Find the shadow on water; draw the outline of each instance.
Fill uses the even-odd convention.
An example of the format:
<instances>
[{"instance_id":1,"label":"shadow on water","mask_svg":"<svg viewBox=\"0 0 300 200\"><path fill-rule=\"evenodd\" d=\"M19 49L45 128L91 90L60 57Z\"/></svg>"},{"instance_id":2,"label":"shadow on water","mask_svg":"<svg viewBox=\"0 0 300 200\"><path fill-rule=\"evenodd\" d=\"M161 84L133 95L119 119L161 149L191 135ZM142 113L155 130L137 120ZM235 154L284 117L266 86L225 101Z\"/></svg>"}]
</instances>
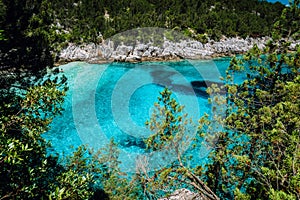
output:
<instances>
[{"instance_id":1,"label":"shadow on water","mask_svg":"<svg viewBox=\"0 0 300 200\"><path fill-rule=\"evenodd\" d=\"M178 92L187 95L195 95L196 93L197 97L199 97L207 99L209 95L208 95L206 91L209 86L210 88L212 84L215 84L220 88L223 84L224 83L205 80L203 80L191 81L190 84L182 84L174 83L173 79L176 75L177 73L175 72L163 70L156 70L151 72L151 74L154 83L163 88L167 86L168 87L172 86L171 87L170 89L174 92ZM223 94L226 92L221 90L221 94Z\"/></svg>"},{"instance_id":2,"label":"shadow on water","mask_svg":"<svg viewBox=\"0 0 300 200\"><path fill-rule=\"evenodd\" d=\"M138 147L142 149L145 149L146 147L146 145L143 139L144 138L139 138L126 134L127 135L123 137L125 138L121 138L119 142L120 145L127 148L130 147L134 146Z\"/></svg>"},{"instance_id":3,"label":"shadow on water","mask_svg":"<svg viewBox=\"0 0 300 200\"><path fill-rule=\"evenodd\" d=\"M212 86L212 84L214 84L218 87L221 88L222 85L225 85L223 83L211 81L192 81L191 84L196 95L201 97L208 98L209 96L207 92L206 93L207 88ZM221 89L220 93L223 94L225 94L225 90L223 90Z\"/></svg>"}]
</instances>

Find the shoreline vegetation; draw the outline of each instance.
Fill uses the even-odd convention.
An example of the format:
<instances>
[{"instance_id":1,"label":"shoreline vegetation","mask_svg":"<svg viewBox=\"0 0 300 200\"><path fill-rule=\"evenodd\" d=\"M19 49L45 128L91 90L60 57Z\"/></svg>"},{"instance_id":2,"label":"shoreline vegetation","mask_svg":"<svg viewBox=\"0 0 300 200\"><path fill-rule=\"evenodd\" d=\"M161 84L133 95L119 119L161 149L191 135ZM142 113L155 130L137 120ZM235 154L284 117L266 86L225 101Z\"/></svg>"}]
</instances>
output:
<instances>
[{"instance_id":1,"label":"shoreline vegetation","mask_svg":"<svg viewBox=\"0 0 300 200\"><path fill-rule=\"evenodd\" d=\"M244 39L240 37L234 37L228 38L224 36L218 41L210 40L206 43L190 39L185 39L178 41L173 41L163 38L162 44L155 44L152 42L144 43L137 40L130 43L116 42L112 40L107 40L98 44L94 43L82 44L69 43L67 47L62 50L58 55L58 59L56 65L77 61L83 61L88 63L99 64L114 62L130 62L157 61L171 61L185 59L209 59L221 57L232 56L239 54L243 54L250 50L255 44L260 49L265 48L267 43L272 38L268 37L255 38L249 37ZM293 40L288 48L289 51L295 51L297 44L300 45L300 40Z\"/></svg>"}]
</instances>

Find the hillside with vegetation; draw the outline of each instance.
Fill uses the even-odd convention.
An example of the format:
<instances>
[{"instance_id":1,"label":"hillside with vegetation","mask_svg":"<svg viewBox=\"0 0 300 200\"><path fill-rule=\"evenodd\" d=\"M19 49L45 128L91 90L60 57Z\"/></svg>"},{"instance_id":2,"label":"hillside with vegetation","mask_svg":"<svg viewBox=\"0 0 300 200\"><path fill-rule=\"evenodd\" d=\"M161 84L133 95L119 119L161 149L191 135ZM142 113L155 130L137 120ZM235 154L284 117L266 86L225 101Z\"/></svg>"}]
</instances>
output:
<instances>
[{"instance_id":1,"label":"hillside with vegetation","mask_svg":"<svg viewBox=\"0 0 300 200\"><path fill-rule=\"evenodd\" d=\"M127 0L114 0L110 1L104 0L87 0L49 1L45 0L41 1L25 1L21 3L17 1L12 1L8 3L4 0L2 1L6 4L2 8L0 21L1 27L7 31L8 26L13 26L21 16L26 17L21 21L25 22L27 17L35 13L34 18L30 19L33 30L37 24L43 27L48 26L52 30L47 34L54 40L53 34L58 33L62 38L57 38L59 43L65 40L75 42L90 41L97 42L102 37L107 38L124 31L140 27L158 27L172 29L179 31L196 38L201 39L204 34L214 39L220 38L222 34L228 36L234 36L238 35L243 37L250 36L258 37L271 34L271 28L285 6L279 3L272 4L266 1L250 0L237 1L235 0L206 0L200 1L192 0L176 1L166 0L162 1L150 0L135 0L131 1ZM5 21L8 19L12 21Z\"/></svg>"},{"instance_id":2,"label":"hillside with vegetation","mask_svg":"<svg viewBox=\"0 0 300 200\"><path fill-rule=\"evenodd\" d=\"M0 200L9 199L156 199L168 195L178 188L187 188L197 193L205 199L280 199L285 200L300 199L300 72L300 46L295 47L296 51L290 52L287 47L291 44L289 39L299 40L300 0L295 0L289 8L279 4L270 4L264 1L238 1L234 0L214 1L155 1L104 1L88 0L84 1L10 0L0 0ZM53 53L67 42L79 42L97 41L122 31L143 26L155 26L174 29L196 38L203 39L203 35L217 39L223 34L229 36L259 36L268 35L272 37L263 50L254 47L241 59L233 58L223 80L227 83L223 89L214 85L206 91L215 97L209 100L215 105L226 105L225 116L218 116L218 110L225 107L215 107L211 117L206 115L199 120L197 140L213 143L214 147L205 166L189 166L186 161L190 159L189 155L181 154L180 149L185 141L183 136L189 122L183 108L172 96L172 92L166 89L160 93L154 112L163 115L155 115L147 121L147 126L154 133L144 140L147 150L151 152L159 148L174 150L177 159L157 171L148 171L142 158L135 174L127 174L120 170L117 144L113 141L99 152L93 152L84 146L77 149L72 156L64 158L48 154L48 149L51 145L40 135L49 130L53 118L62 112L62 105L68 87L64 76L54 76L59 72L52 69L54 60ZM248 67L246 80L240 84L235 84L234 79L238 73L243 72ZM216 123L223 126L222 130L213 128ZM51 77L46 76L52 70ZM227 96L219 94L225 91Z\"/></svg>"},{"instance_id":3,"label":"hillside with vegetation","mask_svg":"<svg viewBox=\"0 0 300 200\"><path fill-rule=\"evenodd\" d=\"M223 35L229 37L240 36L244 38L248 36L253 37L271 36L273 25L279 17L285 6L279 3L272 4L266 1L251 0L247 1L225 0L211 1L207 0L201 1L168 1L157 1L135 0L131 1L125 0L121 1L117 0L110 1L102 0L84 0L50 1L44 0L34 1L2 0L0 3L0 26L1 33L6 39L1 41L1 52L6 57L17 53L7 53L12 49L18 49L32 46L26 50L22 50L23 55L27 53L32 56L37 55L36 58L24 58L22 62L27 62L31 60L43 57L46 65L51 65L52 59L50 53L58 52L67 46L70 42L78 44L91 42L98 43L118 33L136 28L147 27L154 27L165 28L176 31L205 43L210 39L219 40ZM286 30L289 24L284 24Z\"/></svg>"},{"instance_id":4,"label":"hillside with vegetation","mask_svg":"<svg viewBox=\"0 0 300 200\"><path fill-rule=\"evenodd\" d=\"M51 6L53 10L54 24L57 28L61 28L68 36L70 40L78 42L82 41L97 41L101 35L105 38L111 37L113 35L124 31L140 27L158 27L172 29L179 31L196 38L200 39L206 35L214 39L219 39L221 35L232 36L238 35L243 37L250 36L258 37L271 34L271 28L284 8L282 4L278 3L272 4L266 1L250 0L244 0L240 1L232 0L205 0L201 1L193 0L186 0L182 1L176 0L165 0L161 1L151 0L135 0L131 1L127 0L114 0L110 1L104 0L99 1L95 0L87 0L79 1L72 0L68 1L51 1Z\"/></svg>"}]
</instances>

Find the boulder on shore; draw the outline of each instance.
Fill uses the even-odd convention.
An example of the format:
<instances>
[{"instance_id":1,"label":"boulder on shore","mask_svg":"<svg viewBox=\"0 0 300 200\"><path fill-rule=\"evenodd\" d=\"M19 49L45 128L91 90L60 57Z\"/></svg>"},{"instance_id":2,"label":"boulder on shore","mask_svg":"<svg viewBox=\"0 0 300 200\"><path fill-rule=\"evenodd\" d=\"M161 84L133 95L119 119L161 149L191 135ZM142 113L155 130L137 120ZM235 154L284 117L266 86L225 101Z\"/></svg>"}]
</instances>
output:
<instances>
[{"instance_id":1,"label":"boulder on shore","mask_svg":"<svg viewBox=\"0 0 300 200\"><path fill-rule=\"evenodd\" d=\"M190 190L183 188L184 189L179 189L177 190L168 197L162 198L158 200L205 200L208 198L202 197L201 196L201 195L197 193L191 192Z\"/></svg>"}]
</instances>

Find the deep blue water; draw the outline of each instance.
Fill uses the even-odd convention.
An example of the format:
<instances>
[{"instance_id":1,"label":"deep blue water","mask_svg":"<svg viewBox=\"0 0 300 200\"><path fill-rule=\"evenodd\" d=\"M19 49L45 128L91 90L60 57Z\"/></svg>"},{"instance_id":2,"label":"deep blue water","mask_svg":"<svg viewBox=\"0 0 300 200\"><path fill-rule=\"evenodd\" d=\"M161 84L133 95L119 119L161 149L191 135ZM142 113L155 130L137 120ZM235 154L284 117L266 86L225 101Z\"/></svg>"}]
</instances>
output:
<instances>
[{"instance_id":1,"label":"deep blue water","mask_svg":"<svg viewBox=\"0 0 300 200\"><path fill-rule=\"evenodd\" d=\"M60 66L67 77L70 89L66 97L64 105L65 110L61 116L55 118L51 126L51 130L43 136L52 143L53 147L52 152L70 154L73 150L70 146L77 147L82 144L87 144L94 149L98 149L106 146L112 137L119 144L120 154L120 158L123 162L122 170L130 171L135 170L135 160L139 155L148 156L147 152L145 152L143 139L149 136L151 133L144 125L146 121L150 119L153 110L153 106L160 92L166 87L170 88L173 92L173 96L180 104L185 106L185 110L196 124L198 119L205 113L211 113L211 106L206 100L210 97L205 93L206 85L214 83L223 84L219 76L225 76L225 72L229 64L230 58L224 58L213 60L200 60L173 62L147 62L135 64L126 63L94 64L88 64L80 62L76 62ZM164 165L165 153L160 151L150 159L150 165L154 168ZM205 146L199 148L194 153L198 159L204 162L209 151ZM197 129L191 126L189 138L193 138ZM238 82L242 81L245 77L240 75L236 78ZM168 157L168 162L172 159Z\"/></svg>"}]
</instances>

